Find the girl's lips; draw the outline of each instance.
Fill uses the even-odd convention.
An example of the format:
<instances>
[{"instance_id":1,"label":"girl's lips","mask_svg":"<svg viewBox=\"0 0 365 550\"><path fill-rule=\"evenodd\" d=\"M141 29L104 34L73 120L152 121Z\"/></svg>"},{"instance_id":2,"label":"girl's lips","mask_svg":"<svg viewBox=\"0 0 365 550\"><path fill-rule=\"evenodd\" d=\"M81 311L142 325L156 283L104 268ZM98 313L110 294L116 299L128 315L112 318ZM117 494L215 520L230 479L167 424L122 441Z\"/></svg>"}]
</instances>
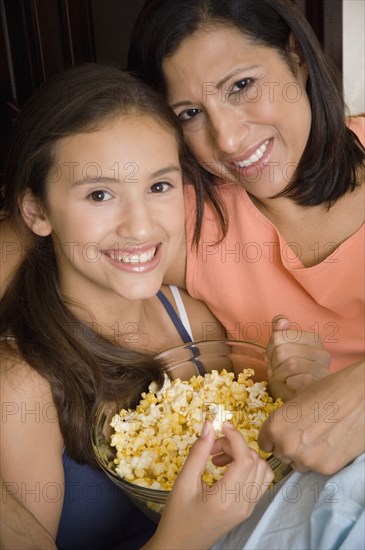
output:
<instances>
[{"instance_id":1,"label":"girl's lips","mask_svg":"<svg viewBox=\"0 0 365 550\"><path fill-rule=\"evenodd\" d=\"M103 252L103 254L114 266L122 271L133 273L145 273L154 270L160 262L161 256L161 242L155 246L146 250L145 246L143 251L140 249L133 251L129 248L129 252L113 251Z\"/></svg>"}]
</instances>

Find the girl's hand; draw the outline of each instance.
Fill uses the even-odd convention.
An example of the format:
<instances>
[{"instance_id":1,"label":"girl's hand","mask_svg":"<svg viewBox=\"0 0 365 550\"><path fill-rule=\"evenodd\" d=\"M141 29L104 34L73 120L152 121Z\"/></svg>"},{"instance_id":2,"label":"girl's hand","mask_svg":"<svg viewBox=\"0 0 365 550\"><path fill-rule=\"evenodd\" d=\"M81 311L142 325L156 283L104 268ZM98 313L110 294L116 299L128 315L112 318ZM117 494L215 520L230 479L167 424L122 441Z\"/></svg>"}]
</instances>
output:
<instances>
[{"instance_id":1,"label":"girl's hand","mask_svg":"<svg viewBox=\"0 0 365 550\"><path fill-rule=\"evenodd\" d=\"M291 399L297 391L313 382L330 374L330 354L323 346L322 342L318 335L313 332L305 332L291 326L290 321L282 315L273 317L272 326L272 334L266 350L270 388L274 397L280 397L285 400Z\"/></svg>"},{"instance_id":2,"label":"girl's hand","mask_svg":"<svg viewBox=\"0 0 365 550\"><path fill-rule=\"evenodd\" d=\"M225 436L215 441L215 433L211 423L207 421L199 438L192 447L182 470L178 476L155 535L144 548L161 550L182 549L197 549L209 548L225 533L250 516L258 500L268 487L275 476L267 463L255 452L249 449L242 435L229 423L224 423L223 428ZM214 463L225 464L231 462L223 477L211 487L202 482L201 477L210 454L217 455Z\"/></svg>"}]
</instances>

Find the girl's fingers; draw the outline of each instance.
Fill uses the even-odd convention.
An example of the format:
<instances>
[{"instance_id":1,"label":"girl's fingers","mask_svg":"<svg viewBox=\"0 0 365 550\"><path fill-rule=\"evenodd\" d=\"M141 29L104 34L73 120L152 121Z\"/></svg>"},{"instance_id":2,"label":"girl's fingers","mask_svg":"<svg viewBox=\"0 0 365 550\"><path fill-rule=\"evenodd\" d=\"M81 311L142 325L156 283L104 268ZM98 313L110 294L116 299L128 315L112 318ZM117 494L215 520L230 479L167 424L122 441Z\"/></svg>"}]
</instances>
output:
<instances>
[{"instance_id":1,"label":"girl's fingers","mask_svg":"<svg viewBox=\"0 0 365 550\"><path fill-rule=\"evenodd\" d=\"M192 446L182 469L177 478L176 482L188 482L190 485L192 480L196 482L199 486L201 483L201 476L204 470L212 449L214 443L215 433L211 421L205 421L202 432L199 438Z\"/></svg>"}]
</instances>

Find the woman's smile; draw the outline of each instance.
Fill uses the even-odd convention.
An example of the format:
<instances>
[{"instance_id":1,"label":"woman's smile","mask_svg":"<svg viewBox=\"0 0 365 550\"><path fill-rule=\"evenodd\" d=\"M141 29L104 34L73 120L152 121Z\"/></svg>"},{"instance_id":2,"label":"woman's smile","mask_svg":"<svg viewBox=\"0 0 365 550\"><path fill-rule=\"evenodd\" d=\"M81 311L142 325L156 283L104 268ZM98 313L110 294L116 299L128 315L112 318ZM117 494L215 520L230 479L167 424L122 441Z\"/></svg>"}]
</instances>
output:
<instances>
[{"instance_id":1,"label":"woman's smile","mask_svg":"<svg viewBox=\"0 0 365 550\"><path fill-rule=\"evenodd\" d=\"M210 39L212 31L199 30L184 40L177 50L162 63L167 83L167 100L182 123L186 141L199 162L215 175L243 186L248 191L260 198L267 198L282 191L288 184L288 167L297 166L306 145L311 125L311 110L305 88L307 76L306 68L297 62L293 62L293 68L273 49L253 42L235 27L217 24L214 29L214 40Z\"/></svg>"}]
</instances>

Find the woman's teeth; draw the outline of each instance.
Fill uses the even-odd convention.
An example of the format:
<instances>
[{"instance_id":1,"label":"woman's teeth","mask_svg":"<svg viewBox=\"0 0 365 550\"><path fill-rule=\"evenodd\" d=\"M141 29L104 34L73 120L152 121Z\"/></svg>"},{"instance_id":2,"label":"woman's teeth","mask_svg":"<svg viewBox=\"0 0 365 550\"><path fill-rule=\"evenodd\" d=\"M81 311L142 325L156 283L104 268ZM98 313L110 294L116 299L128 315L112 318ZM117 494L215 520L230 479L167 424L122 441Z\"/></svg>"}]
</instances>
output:
<instances>
[{"instance_id":1,"label":"woman's teeth","mask_svg":"<svg viewBox=\"0 0 365 550\"><path fill-rule=\"evenodd\" d=\"M236 165L242 168L249 166L255 162L262 158L267 148L269 141L268 139L267 141L260 146L249 158L243 161L239 162L235 162Z\"/></svg>"},{"instance_id":2,"label":"woman's teeth","mask_svg":"<svg viewBox=\"0 0 365 550\"><path fill-rule=\"evenodd\" d=\"M136 264L149 262L155 255L156 251L156 247L148 251L140 254L118 254L112 251L110 252L110 256L113 261Z\"/></svg>"}]
</instances>

